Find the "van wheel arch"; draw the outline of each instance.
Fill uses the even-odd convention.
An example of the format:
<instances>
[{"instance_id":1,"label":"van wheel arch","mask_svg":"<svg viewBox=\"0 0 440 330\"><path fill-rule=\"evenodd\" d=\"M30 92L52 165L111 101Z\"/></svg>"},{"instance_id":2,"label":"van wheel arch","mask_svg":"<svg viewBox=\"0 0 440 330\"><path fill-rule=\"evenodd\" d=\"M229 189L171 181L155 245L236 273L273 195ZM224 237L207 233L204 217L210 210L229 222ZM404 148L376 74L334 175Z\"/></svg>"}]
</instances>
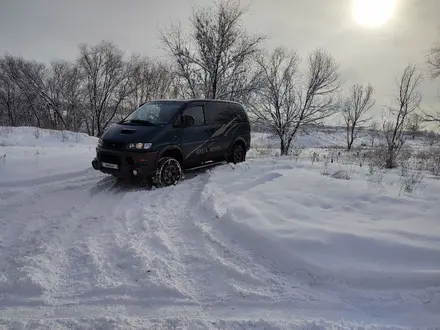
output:
<instances>
[{"instance_id":1,"label":"van wheel arch","mask_svg":"<svg viewBox=\"0 0 440 330\"><path fill-rule=\"evenodd\" d=\"M156 166L157 166L162 158L169 157L173 158L177 160L182 167L183 165L183 153L181 149L176 145L172 145L174 146L169 146L165 148L161 151L159 153L156 160Z\"/></svg>"}]
</instances>

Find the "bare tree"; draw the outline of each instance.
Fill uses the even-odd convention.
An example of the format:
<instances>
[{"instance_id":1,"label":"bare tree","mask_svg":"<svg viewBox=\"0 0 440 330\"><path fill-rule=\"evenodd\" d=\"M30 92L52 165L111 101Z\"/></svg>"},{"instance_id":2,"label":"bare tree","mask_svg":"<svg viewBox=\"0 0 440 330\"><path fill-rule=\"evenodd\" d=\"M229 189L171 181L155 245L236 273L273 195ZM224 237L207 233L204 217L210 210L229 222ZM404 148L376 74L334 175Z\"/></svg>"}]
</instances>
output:
<instances>
[{"instance_id":1,"label":"bare tree","mask_svg":"<svg viewBox=\"0 0 440 330\"><path fill-rule=\"evenodd\" d=\"M4 61L0 58L0 125L4 125L15 126L19 125L23 123L25 118L24 114L25 100L23 95L20 90L10 78L7 74L4 69Z\"/></svg>"},{"instance_id":2,"label":"bare tree","mask_svg":"<svg viewBox=\"0 0 440 330\"><path fill-rule=\"evenodd\" d=\"M311 53L308 59L308 72L306 76L306 84L297 94L299 108L298 117L294 131L296 133L301 125L305 125L316 124L333 115L339 110L340 102L338 95L341 85L339 70L339 64L330 54L323 50L318 49Z\"/></svg>"},{"instance_id":3,"label":"bare tree","mask_svg":"<svg viewBox=\"0 0 440 330\"><path fill-rule=\"evenodd\" d=\"M428 55L428 63L431 79L438 79L440 76L440 42L437 42L431 49ZM435 124L440 125L440 109L433 109L433 111L424 111L424 122L434 123Z\"/></svg>"},{"instance_id":4,"label":"bare tree","mask_svg":"<svg viewBox=\"0 0 440 330\"><path fill-rule=\"evenodd\" d=\"M133 109L141 103L154 98L165 98L171 95L177 95L174 91L178 85L170 65L160 62L155 62L135 56L127 61L124 61L122 52L109 42L103 42L99 45L92 47L85 45L80 46L80 55L76 63L59 60L53 61L48 65L8 55L0 59L0 123L10 125L32 125L44 128L61 129L68 129L76 131L86 131L92 135L100 135L111 122L124 115L126 109Z\"/></svg>"},{"instance_id":5,"label":"bare tree","mask_svg":"<svg viewBox=\"0 0 440 330\"><path fill-rule=\"evenodd\" d=\"M23 115L26 120L22 123L35 125L39 127L45 127L45 119L46 114L43 100L38 92L28 84L28 80L22 71L30 71L35 73L38 69L31 69L35 65L31 62L24 61L24 59L6 55L1 62L4 79L6 79L16 86L23 97L25 101L25 105L22 109ZM30 120L31 117L34 120Z\"/></svg>"},{"instance_id":6,"label":"bare tree","mask_svg":"<svg viewBox=\"0 0 440 330\"><path fill-rule=\"evenodd\" d=\"M287 154L291 148L292 142L299 130L303 126L316 124L334 114L338 111L339 99L335 96L340 87L340 81L337 62L328 54L320 49L315 51L308 57L308 71L304 81L301 81L298 71L298 65L299 59L297 54L278 48L271 54L260 58L257 62L262 72L263 84L255 103L250 108L258 124L269 129L280 137L281 155Z\"/></svg>"},{"instance_id":7,"label":"bare tree","mask_svg":"<svg viewBox=\"0 0 440 330\"><path fill-rule=\"evenodd\" d=\"M256 118L257 123L275 134L279 137L281 154L283 155L287 153L290 147L289 142L295 122L295 118L297 113L297 106L295 102L297 90L299 56L294 52L290 52L283 48L276 48L272 54L263 55L258 58L257 62L261 69L264 83L259 91L259 97L252 107L252 111Z\"/></svg>"},{"instance_id":8,"label":"bare tree","mask_svg":"<svg viewBox=\"0 0 440 330\"><path fill-rule=\"evenodd\" d=\"M33 61L29 61L22 59L18 59L19 75L18 84L21 84L25 90L26 89L32 92L38 97L40 104L44 110L44 118L50 126L50 128L58 129L59 128L63 128L68 129L67 124L63 115L63 104L58 83L62 82L59 76L57 77L58 72L56 70L52 71L47 68L45 64ZM51 83L53 79L56 83Z\"/></svg>"},{"instance_id":9,"label":"bare tree","mask_svg":"<svg viewBox=\"0 0 440 330\"><path fill-rule=\"evenodd\" d=\"M136 108L145 102L154 99L160 99L169 97L172 93L174 78L174 73L169 65L159 62L154 62L148 58L137 56L133 56L130 61L132 68L130 75L129 84L133 92L133 93L127 97L128 106L132 109Z\"/></svg>"},{"instance_id":10,"label":"bare tree","mask_svg":"<svg viewBox=\"0 0 440 330\"><path fill-rule=\"evenodd\" d=\"M383 119L383 132L387 145L387 149L385 163L385 168L392 168L396 166L396 160L404 143L404 132L405 126L410 115L420 106L422 99L422 94L417 90L422 80L422 75L414 65L408 65L404 71L398 82L398 87L399 91L398 96L395 97L396 107L390 107L389 113L396 118L389 120Z\"/></svg>"},{"instance_id":11,"label":"bare tree","mask_svg":"<svg viewBox=\"0 0 440 330\"><path fill-rule=\"evenodd\" d=\"M122 106L122 102L132 93L135 87L130 82L129 78L133 68L132 64L124 62L122 51L108 41L104 41L96 46L81 45L79 57L77 61L82 74L82 87L86 102L86 111L85 120L88 133L92 135L101 136Z\"/></svg>"},{"instance_id":12,"label":"bare tree","mask_svg":"<svg viewBox=\"0 0 440 330\"><path fill-rule=\"evenodd\" d=\"M350 96L345 100L342 113L344 120L346 128L347 150L350 151L354 142L357 137L357 130L358 126L366 123L370 118L365 117L366 113L374 106L375 102L373 95L374 90L371 84L368 84L365 88L361 85L354 85L351 89Z\"/></svg>"},{"instance_id":13,"label":"bare tree","mask_svg":"<svg viewBox=\"0 0 440 330\"><path fill-rule=\"evenodd\" d=\"M373 121L370 125L368 132L368 133L370 137L371 147L374 147L375 142L380 136L380 125L378 121Z\"/></svg>"},{"instance_id":14,"label":"bare tree","mask_svg":"<svg viewBox=\"0 0 440 330\"><path fill-rule=\"evenodd\" d=\"M428 64L430 68L431 77L434 79L440 77L440 42L438 42L431 48L429 53L428 56Z\"/></svg>"},{"instance_id":15,"label":"bare tree","mask_svg":"<svg viewBox=\"0 0 440 330\"><path fill-rule=\"evenodd\" d=\"M219 0L214 8L207 8L194 10L190 19L191 33L188 37L183 35L181 27L177 25L172 26L167 32L161 34L161 38L166 49L174 60L177 74L183 87L183 97L221 99L228 99L235 100L243 98L248 94L254 91L256 84L255 73L252 69L252 57L257 53L264 38L260 36L249 36L240 24L245 12L237 0Z\"/></svg>"},{"instance_id":16,"label":"bare tree","mask_svg":"<svg viewBox=\"0 0 440 330\"><path fill-rule=\"evenodd\" d=\"M84 120L83 112L84 108L83 96L80 89L81 77L79 67L72 63L61 60L51 61L48 77L46 80L46 92L62 116L64 122L65 128L76 131L80 129Z\"/></svg>"},{"instance_id":17,"label":"bare tree","mask_svg":"<svg viewBox=\"0 0 440 330\"><path fill-rule=\"evenodd\" d=\"M440 126L440 109L432 109L428 110L424 109L423 111L422 109L423 117L423 122L428 123L432 123L438 126Z\"/></svg>"},{"instance_id":18,"label":"bare tree","mask_svg":"<svg viewBox=\"0 0 440 330\"><path fill-rule=\"evenodd\" d=\"M415 139L417 133L419 133L423 128L423 119L421 115L416 113L412 113L408 118L408 120L406 126L407 130L411 133L412 139Z\"/></svg>"},{"instance_id":19,"label":"bare tree","mask_svg":"<svg viewBox=\"0 0 440 330\"><path fill-rule=\"evenodd\" d=\"M85 103L85 99L81 89L81 72L79 67L75 64L66 62L64 65L65 69L63 76L64 82L63 96L65 104L66 112L66 122L68 126L71 129L75 131L82 131L84 128L85 120L84 115Z\"/></svg>"},{"instance_id":20,"label":"bare tree","mask_svg":"<svg viewBox=\"0 0 440 330\"><path fill-rule=\"evenodd\" d=\"M79 105L79 78L78 69L71 63L64 61L52 61L49 67L44 64L11 56L6 56L0 63L2 75L3 87L6 87L6 82L9 89L8 102L10 111L13 105L11 97L13 96L12 91L14 91L14 95L20 95L19 104L16 104L17 110L17 120L14 120L14 125L18 123L28 125L36 125L40 127L58 129L70 129L77 130L81 127L80 122L71 118L80 118L78 109ZM30 120L34 117L35 121Z\"/></svg>"}]
</instances>

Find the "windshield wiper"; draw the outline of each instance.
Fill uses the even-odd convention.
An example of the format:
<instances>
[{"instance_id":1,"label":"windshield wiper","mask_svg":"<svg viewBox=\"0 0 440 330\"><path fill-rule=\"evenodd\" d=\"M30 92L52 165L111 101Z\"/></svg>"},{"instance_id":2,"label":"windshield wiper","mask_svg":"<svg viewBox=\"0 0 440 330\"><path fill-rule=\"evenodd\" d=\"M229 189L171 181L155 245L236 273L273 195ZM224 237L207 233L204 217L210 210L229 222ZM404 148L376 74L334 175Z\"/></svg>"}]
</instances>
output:
<instances>
[{"instance_id":1,"label":"windshield wiper","mask_svg":"<svg viewBox=\"0 0 440 330\"><path fill-rule=\"evenodd\" d=\"M127 124L125 123L134 124L138 124L150 126L155 126L157 125L148 120L132 119L133 120L126 121L122 121L121 124Z\"/></svg>"}]
</instances>

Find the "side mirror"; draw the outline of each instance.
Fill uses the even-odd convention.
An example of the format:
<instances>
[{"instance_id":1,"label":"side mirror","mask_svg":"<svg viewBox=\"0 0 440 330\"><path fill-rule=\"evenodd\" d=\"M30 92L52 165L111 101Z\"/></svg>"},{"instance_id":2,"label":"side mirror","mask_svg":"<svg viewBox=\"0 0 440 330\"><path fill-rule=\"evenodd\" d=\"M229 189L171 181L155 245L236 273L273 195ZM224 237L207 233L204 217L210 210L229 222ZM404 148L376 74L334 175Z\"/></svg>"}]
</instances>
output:
<instances>
[{"instance_id":1,"label":"side mirror","mask_svg":"<svg viewBox=\"0 0 440 330\"><path fill-rule=\"evenodd\" d=\"M190 127L194 126L195 122L195 121L193 117L188 115L183 115L185 116L182 116L183 127Z\"/></svg>"}]
</instances>

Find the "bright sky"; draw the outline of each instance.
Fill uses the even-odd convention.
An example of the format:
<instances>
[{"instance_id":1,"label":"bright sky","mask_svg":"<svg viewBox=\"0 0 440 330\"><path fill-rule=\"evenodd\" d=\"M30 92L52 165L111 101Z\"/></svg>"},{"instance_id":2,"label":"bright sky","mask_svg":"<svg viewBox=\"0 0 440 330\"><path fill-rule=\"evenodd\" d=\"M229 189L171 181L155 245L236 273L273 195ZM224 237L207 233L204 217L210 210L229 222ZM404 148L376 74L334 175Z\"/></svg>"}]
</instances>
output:
<instances>
[{"instance_id":1,"label":"bright sky","mask_svg":"<svg viewBox=\"0 0 440 330\"><path fill-rule=\"evenodd\" d=\"M388 104L395 89L395 78L409 62L418 63L426 70L426 53L435 41L440 40L440 0L242 0L246 4L251 3L244 24L249 32L265 33L270 38L267 42L267 47L271 48L282 45L297 51L301 56L306 57L308 52L317 47L325 47L339 60L347 88L354 83L371 83L375 86L378 102L375 111L380 114L381 106ZM111 40L128 53L135 52L151 56L163 56L158 37L158 30L179 19L185 25L193 5L212 5L212 0L79 0L71 1L49 0L0 0L0 54L9 53L31 59L48 62L53 58L74 59L77 53L77 44L82 43L96 44L104 39ZM437 92L440 87L440 81L435 82L426 78L422 87L425 97L424 106L440 106Z\"/></svg>"}]
</instances>

